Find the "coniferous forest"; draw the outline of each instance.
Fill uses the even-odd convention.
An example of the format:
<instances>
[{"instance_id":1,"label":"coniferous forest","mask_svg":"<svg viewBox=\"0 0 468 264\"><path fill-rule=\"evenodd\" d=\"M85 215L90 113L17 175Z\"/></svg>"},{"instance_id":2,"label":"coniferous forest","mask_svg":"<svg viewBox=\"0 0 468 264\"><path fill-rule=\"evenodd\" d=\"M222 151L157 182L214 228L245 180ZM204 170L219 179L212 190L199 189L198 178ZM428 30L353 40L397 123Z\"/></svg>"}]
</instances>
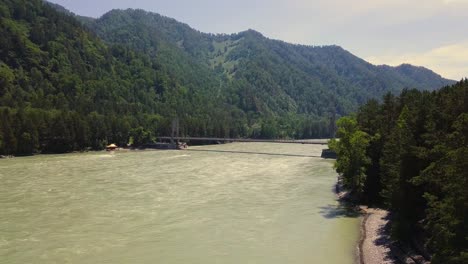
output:
<instances>
[{"instance_id":1,"label":"coniferous forest","mask_svg":"<svg viewBox=\"0 0 468 264\"><path fill-rule=\"evenodd\" d=\"M0 147L0 155L28 155L34 153L58 153L91 149L101 149L108 143L127 144L132 137L134 143L152 142L157 136L170 135L172 119L180 119L181 135L200 136L271 138L322 138L332 136L335 117L349 114L368 99L377 97L389 91L398 92L405 87L431 90L452 83L427 69L405 65L394 68L387 66L374 66L335 46L317 47L294 45L266 38L252 30L230 35L216 35L202 33L172 19L140 10L114 10L98 19L75 16L61 7L39 0L2 0L0 4Z\"/></svg>"},{"instance_id":2,"label":"coniferous forest","mask_svg":"<svg viewBox=\"0 0 468 264\"><path fill-rule=\"evenodd\" d=\"M386 207L393 213L391 231L393 238L412 244L424 242L429 252L433 254L432 263L468 263L468 170L468 79L434 92L422 92L415 90L405 90L398 96L388 94L384 96L382 102L371 100L361 107L355 116L341 118L338 122L338 131L339 141L332 140L331 146L338 154L336 169L343 175L344 183L364 203Z\"/></svg>"}]
</instances>

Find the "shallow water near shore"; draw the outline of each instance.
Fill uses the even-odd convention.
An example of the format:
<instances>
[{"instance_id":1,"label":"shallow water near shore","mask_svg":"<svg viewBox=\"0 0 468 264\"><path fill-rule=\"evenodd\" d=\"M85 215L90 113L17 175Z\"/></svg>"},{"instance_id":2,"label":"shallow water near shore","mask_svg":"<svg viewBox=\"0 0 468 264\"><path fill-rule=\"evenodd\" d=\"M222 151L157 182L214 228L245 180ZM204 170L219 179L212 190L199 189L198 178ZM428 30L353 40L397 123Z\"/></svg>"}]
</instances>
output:
<instances>
[{"instance_id":1,"label":"shallow water near shore","mask_svg":"<svg viewBox=\"0 0 468 264\"><path fill-rule=\"evenodd\" d=\"M333 191L336 176L331 161L318 158L324 145L313 145L263 143L236 143L223 145L191 147L189 151L156 151L102 152L61 155L45 155L23 158L0 160L0 258L2 263L301 263L354 263L359 232L359 219L340 207Z\"/></svg>"}]
</instances>

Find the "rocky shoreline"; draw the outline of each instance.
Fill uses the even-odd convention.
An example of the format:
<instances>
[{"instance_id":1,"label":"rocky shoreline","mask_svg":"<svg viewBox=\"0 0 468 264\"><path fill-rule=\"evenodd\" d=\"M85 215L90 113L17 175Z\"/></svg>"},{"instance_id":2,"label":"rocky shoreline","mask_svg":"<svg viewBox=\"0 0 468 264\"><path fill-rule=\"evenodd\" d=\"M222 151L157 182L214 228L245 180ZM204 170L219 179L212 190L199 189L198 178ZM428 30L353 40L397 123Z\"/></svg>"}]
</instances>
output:
<instances>
[{"instance_id":1,"label":"rocky shoreline","mask_svg":"<svg viewBox=\"0 0 468 264\"><path fill-rule=\"evenodd\" d=\"M356 206L356 210L361 212L363 216L361 223L360 232L361 236L359 242L357 252L358 264L396 264L400 263L407 264L431 264L426 259L412 249L407 247L403 247L397 243L391 240L389 232L390 218L390 212L379 208L370 208L366 206ZM342 179L338 177L335 191L340 202L357 205L357 201L350 192L343 188Z\"/></svg>"},{"instance_id":2,"label":"rocky shoreline","mask_svg":"<svg viewBox=\"0 0 468 264\"><path fill-rule=\"evenodd\" d=\"M416 249L415 245L411 246L406 245L406 246L391 240L389 232L390 216L390 212L379 208L371 208L364 206L360 206L361 211L365 214L361 226L361 239L359 245L360 264L378 264L382 263L387 264L393 263L414 264L430 264L431 262L420 253Z\"/></svg>"},{"instance_id":3,"label":"rocky shoreline","mask_svg":"<svg viewBox=\"0 0 468 264\"><path fill-rule=\"evenodd\" d=\"M385 264L398 263L391 253L391 241L386 228L388 224L389 220L388 221L389 212L385 210L365 207L361 206L360 208L364 215L361 226L361 237L359 245L360 264Z\"/></svg>"}]
</instances>

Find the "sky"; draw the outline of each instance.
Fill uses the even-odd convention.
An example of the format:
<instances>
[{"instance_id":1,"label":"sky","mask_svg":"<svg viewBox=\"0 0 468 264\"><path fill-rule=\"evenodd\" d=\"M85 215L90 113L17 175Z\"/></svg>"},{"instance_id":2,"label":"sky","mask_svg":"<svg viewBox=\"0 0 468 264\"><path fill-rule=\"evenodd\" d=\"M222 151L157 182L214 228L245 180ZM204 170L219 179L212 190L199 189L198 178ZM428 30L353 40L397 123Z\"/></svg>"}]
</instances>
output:
<instances>
[{"instance_id":1,"label":"sky","mask_svg":"<svg viewBox=\"0 0 468 264\"><path fill-rule=\"evenodd\" d=\"M267 37L293 43L309 45L338 45L358 56L374 64L385 64L395 66L405 63L427 67L447 78L459 80L468 76L468 0L233 0L228 1L220 0L49 0L65 7L76 14L86 16L99 17L111 9L139 8L177 19L200 31L210 33L235 33L249 29L253 29L260 32Z\"/></svg>"}]
</instances>

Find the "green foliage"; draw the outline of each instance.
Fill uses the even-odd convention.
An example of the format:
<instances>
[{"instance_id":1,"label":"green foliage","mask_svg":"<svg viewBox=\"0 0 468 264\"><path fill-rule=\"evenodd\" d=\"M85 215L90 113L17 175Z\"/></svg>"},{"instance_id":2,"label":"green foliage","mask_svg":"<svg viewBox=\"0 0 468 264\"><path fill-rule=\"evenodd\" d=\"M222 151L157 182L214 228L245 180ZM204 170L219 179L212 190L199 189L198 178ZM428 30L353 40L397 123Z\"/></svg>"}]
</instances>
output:
<instances>
[{"instance_id":1,"label":"green foliage","mask_svg":"<svg viewBox=\"0 0 468 264\"><path fill-rule=\"evenodd\" d=\"M366 149L369 144L369 136L364 132L359 130L358 128L356 119L349 117L343 117L338 120L337 125L338 129L337 134L339 140L332 139L329 143L330 148L337 153L338 157L335 166L338 172L342 174L345 187L346 187L354 192L359 196L361 196L364 190L364 186L366 178L365 171L367 165L369 165L370 161L366 154Z\"/></svg>"},{"instance_id":2,"label":"green foliage","mask_svg":"<svg viewBox=\"0 0 468 264\"><path fill-rule=\"evenodd\" d=\"M363 191L362 201L372 204L382 203L392 211L393 215L391 230L394 238L409 243L414 236L425 237L428 250L433 254L432 263L465 263L468 255L468 194L465 189L468 184L468 79L433 93L405 89L398 98L389 94L385 95L381 104L375 101L370 101L359 109L356 122L353 118L340 119L338 123L340 141L332 141L329 145L338 152L337 169L345 179L352 175L359 175L364 169L366 176ZM369 141L361 141L366 150L355 153L351 150L361 147L352 144L352 135L360 131L369 135ZM366 168L359 170L351 170L351 160L363 154L371 160L363 163ZM348 184L354 191L357 186Z\"/></svg>"},{"instance_id":3,"label":"green foliage","mask_svg":"<svg viewBox=\"0 0 468 264\"><path fill-rule=\"evenodd\" d=\"M151 132L146 130L142 127L137 127L139 128L132 129L130 132L130 143L134 146L141 146L145 144L154 142L154 137L153 137Z\"/></svg>"},{"instance_id":4,"label":"green foliage","mask_svg":"<svg viewBox=\"0 0 468 264\"><path fill-rule=\"evenodd\" d=\"M203 104L221 111L228 105L236 111L243 111L250 130L255 130L252 124L259 124L269 130L269 124L276 123L275 131L263 131L273 136L284 137L330 137L329 120L334 114L343 115L352 111L368 98L378 97L389 91L400 91L405 87L410 87L434 89L452 83L426 69L403 65L397 68L372 66L337 46L317 47L294 45L265 38L259 33L252 30L230 35L217 35L201 33L180 22L160 15L139 10L127 10L114 10L93 21L83 21L87 26L108 43L122 45L149 55L150 59L156 60L163 71L178 79L180 84L190 93L199 95ZM226 124L220 126L215 131L226 131ZM295 122L290 121L286 126L279 125L288 122L293 114ZM261 133L246 136L266 136ZM238 134L232 128L230 134Z\"/></svg>"},{"instance_id":5,"label":"green foliage","mask_svg":"<svg viewBox=\"0 0 468 264\"><path fill-rule=\"evenodd\" d=\"M419 76L436 76L422 69L414 70L410 67L383 69L369 65L338 47L312 47L293 45L268 39L253 30L231 35L204 34L172 19L139 10L112 11L98 19L77 17L59 6L39 0L5 0L0 3L0 103L4 120L0 126L0 154L26 155L41 152L62 152L101 149L108 143L127 144L133 129L141 127L153 135L171 135L171 122L175 117L180 120L181 135L196 136L278 138L323 138L332 136L335 115L343 115L355 109L364 99L378 95L388 90L399 90L405 86L419 86L424 83L431 88L450 81L437 77L420 79L421 84L412 81Z\"/></svg>"},{"instance_id":6,"label":"green foliage","mask_svg":"<svg viewBox=\"0 0 468 264\"><path fill-rule=\"evenodd\" d=\"M140 33L138 25L128 24L127 31L121 30L125 36L143 34L141 38L130 38L149 42L142 46L138 43L119 43L118 38L126 39L117 34L114 43L106 44L82 25L69 13L56 12L57 7L38 0L29 1L9 0L0 2L1 18L0 31L0 105L2 121L0 125L0 154L29 155L35 153L58 153L90 149L103 149L108 143L127 144L132 132L141 127L152 137L156 135L170 135L172 118L180 118L181 135L228 137L325 137L328 133L319 127L327 125L326 119L312 118L307 115L278 115L271 113L248 112L238 108L239 101L229 82L219 77L208 67L202 67L191 57L170 44L173 39L150 39L156 35L149 31ZM196 45L199 34L186 27L182 34L195 44L185 43L184 47L194 55L211 43ZM136 140L145 144L149 137L137 135ZM262 132L256 133L255 124L264 124ZM120 18L109 17L117 25ZM180 23L173 21L174 29L178 28ZM175 33L171 30L164 30L164 34ZM162 17L161 23L167 19Z\"/></svg>"},{"instance_id":7,"label":"green foliage","mask_svg":"<svg viewBox=\"0 0 468 264\"><path fill-rule=\"evenodd\" d=\"M442 157L423 170L420 177L415 179L413 183L420 184L426 183L430 190L438 190L436 191L429 191L424 194L424 198L428 201L427 218L427 228L433 231L433 237L427 242L430 248L435 249L436 253L433 260L434 263L465 263L468 255L468 231L466 222L468 214L468 194L465 189L468 184L468 113L462 113L455 121L452 127L454 131L446 136L445 142L435 147L440 150L444 149L444 153Z\"/></svg>"}]
</instances>

